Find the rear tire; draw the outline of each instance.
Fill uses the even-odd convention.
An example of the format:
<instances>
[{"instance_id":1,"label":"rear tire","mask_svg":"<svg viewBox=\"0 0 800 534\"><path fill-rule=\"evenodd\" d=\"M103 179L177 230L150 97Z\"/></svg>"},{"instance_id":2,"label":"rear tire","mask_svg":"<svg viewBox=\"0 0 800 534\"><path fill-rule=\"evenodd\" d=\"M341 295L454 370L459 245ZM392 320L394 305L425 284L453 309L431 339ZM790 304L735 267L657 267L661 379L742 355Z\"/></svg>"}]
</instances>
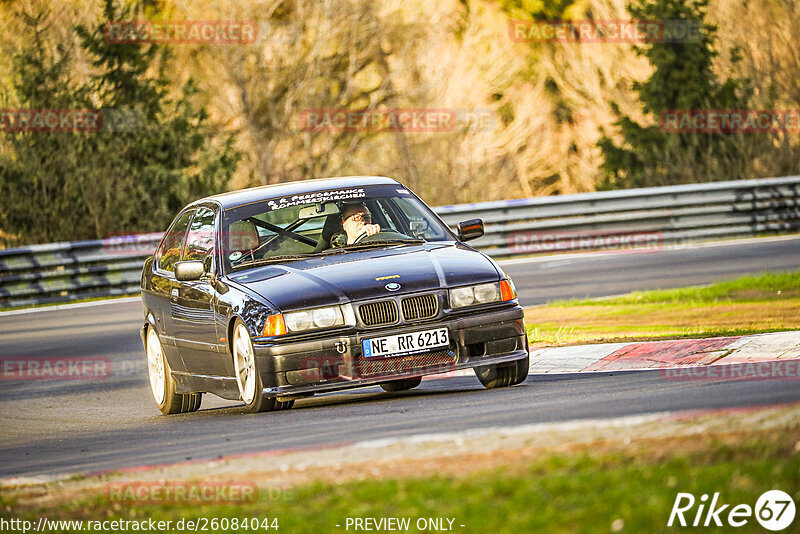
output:
<instances>
[{"instance_id":1,"label":"rear tire","mask_svg":"<svg viewBox=\"0 0 800 534\"><path fill-rule=\"evenodd\" d=\"M396 380L390 382L380 383L381 388L388 392L396 392L408 390L412 389L420 385L423 377L417 377L413 378Z\"/></svg>"},{"instance_id":2,"label":"rear tire","mask_svg":"<svg viewBox=\"0 0 800 534\"><path fill-rule=\"evenodd\" d=\"M187 408L186 412L193 412L198 411L200 407L202 402L202 398L203 394L201 393L194 393L188 394L183 396L189 397L188 410Z\"/></svg>"},{"instance_id":3,"label":"rear tire","mask_svg":"<svg viewBox=\"0 0 800 534\"><path fill-rule=\"evenodd\" d=\"M484 387L488 389L513 386L523 382L527 378L529 370L529 355L524 358L509 363L487 366L476 367L474 370L477 377Z\"/></svg>"},{"instance_id":4,"label":"rear tire","mask_svg":"<svg viewBox=\"0 0 800 534\"><path fill-rule=\"evenodd\" d=\"M198 411L202 401L202 393L176 394L176 384L173 378L159 338L154 328L151 326L147 328L146 347L149 379L152 393L157 406L162 414L166 415Z\"/></svg>"},{"instance_id":5,"label":"rear tire","mask_svg":"<svg viewBox=\"0 0 800 534\"><path fill-rule=\"evenodd\" d=\"M285 401L281 401L275 400L275 406L274 410L276 411L283 410L287 410L292 408L294 404L294 399L293 399Z\"/></svg>"}]
</instances>

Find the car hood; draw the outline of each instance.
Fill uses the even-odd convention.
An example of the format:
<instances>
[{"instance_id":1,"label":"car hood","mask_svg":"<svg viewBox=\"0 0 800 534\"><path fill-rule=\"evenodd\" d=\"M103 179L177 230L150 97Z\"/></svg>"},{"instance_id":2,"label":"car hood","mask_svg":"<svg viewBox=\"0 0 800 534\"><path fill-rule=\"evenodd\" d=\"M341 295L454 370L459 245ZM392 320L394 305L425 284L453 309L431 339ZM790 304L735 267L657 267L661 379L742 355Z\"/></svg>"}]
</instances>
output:
<instances>
[{"instance_id":1,"label":"car hood","mask_svg":"<svg viewBox=\"0 0 800 534\"><path fill-rule=\"evenodd\" d=\"M279 265L269 265L231 274L229 279L254 291L283 311L342 303L352 301L499 280L499 273L493 262L479 252L460 244L427 243L420 245L406 245L310 258ZM390 291L385 286L392 283L401 285L398 290Z\"/></svg>"}]
</instances>

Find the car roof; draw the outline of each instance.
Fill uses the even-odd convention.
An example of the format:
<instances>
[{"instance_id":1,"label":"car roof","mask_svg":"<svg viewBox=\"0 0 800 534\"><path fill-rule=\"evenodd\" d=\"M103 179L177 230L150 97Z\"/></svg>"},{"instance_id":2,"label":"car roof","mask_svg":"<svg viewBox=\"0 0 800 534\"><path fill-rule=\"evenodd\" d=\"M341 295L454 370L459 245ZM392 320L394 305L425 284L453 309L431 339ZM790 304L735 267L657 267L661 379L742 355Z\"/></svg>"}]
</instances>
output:
<instances>
[{"instance_id":1,"label":"car roof","mask_svg":"<svg viewBox=\"0 0 800 534\"><path fill-rule=\"evenodd\" d=\"M207 197L192 203L193 205L205 202L212 201L221 205L224 210L242 205L283 196L310 193L315 191L375 185L402 185L396 180L391 178L374 176L346 176L288 182L233 191Z\"/></svg>"}]
</instances>

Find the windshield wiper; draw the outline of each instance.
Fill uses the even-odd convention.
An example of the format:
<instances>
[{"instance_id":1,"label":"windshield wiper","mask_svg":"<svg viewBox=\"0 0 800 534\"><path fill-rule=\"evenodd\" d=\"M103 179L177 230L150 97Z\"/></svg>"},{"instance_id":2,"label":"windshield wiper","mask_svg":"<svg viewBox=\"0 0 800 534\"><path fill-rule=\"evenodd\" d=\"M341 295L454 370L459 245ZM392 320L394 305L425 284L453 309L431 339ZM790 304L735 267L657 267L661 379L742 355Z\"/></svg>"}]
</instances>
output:
<instances>
[{"instance_id":1,"label":"windshield wiper","mask_svg":"<svg viewBox=\"0 0 800 534\"><path fill-rule=\"evenodd\" d=\"M301 255L283 255L270 257L252 261L233 266L233 270L239 270L244 267L249 268L255 267L268 264L299 260L311 258L315 256L315 254L303 254Z\"/></svg>"},{"instance_id":2,"label":"windshield wiper","mask_svg":"<svg viewBox=\"0 0 800 534\"><path fill-rule=\"evenodd\" d=\"M335 247L337 248L332 248L320 251L321 252L312 253L309 257L317 257L329 255L334 255L343 253L347 251L347 249L342 247Z\"/></svg>"},{"instance_id":3,"label":"windshield wiper","mask_svg":"<svg viewBox=\"0 0 800 534\"><path fill-rule=\"evenodd\" d=\"M344 250L357 250L363 248L368 248L401 244L422 244L426 241L422 239L406 238L397 238L393 239L389 239L373 241L348 245L341 248Z\"/></svg>"}]
</instances>

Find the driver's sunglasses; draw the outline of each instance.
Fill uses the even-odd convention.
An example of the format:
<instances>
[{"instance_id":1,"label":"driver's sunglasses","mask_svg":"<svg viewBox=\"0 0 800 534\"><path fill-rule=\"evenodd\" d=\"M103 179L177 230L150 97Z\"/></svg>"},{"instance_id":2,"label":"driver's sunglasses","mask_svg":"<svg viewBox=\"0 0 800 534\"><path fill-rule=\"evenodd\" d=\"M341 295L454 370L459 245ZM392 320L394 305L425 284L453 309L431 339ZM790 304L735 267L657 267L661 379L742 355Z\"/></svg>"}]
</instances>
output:
<instances>
[{"instance_id":1,"label":"driver's sunglasses","mask_svg":"<svg viewBox=\"0 0 800 534\"><path fill-rule=\"evenodd\" d=\"M363 222L366 224L370 224L372 220L371 213L358 212L351 215L344 219L346 221L351 218L354 222Z\"/></svg>"}]
</instances>

